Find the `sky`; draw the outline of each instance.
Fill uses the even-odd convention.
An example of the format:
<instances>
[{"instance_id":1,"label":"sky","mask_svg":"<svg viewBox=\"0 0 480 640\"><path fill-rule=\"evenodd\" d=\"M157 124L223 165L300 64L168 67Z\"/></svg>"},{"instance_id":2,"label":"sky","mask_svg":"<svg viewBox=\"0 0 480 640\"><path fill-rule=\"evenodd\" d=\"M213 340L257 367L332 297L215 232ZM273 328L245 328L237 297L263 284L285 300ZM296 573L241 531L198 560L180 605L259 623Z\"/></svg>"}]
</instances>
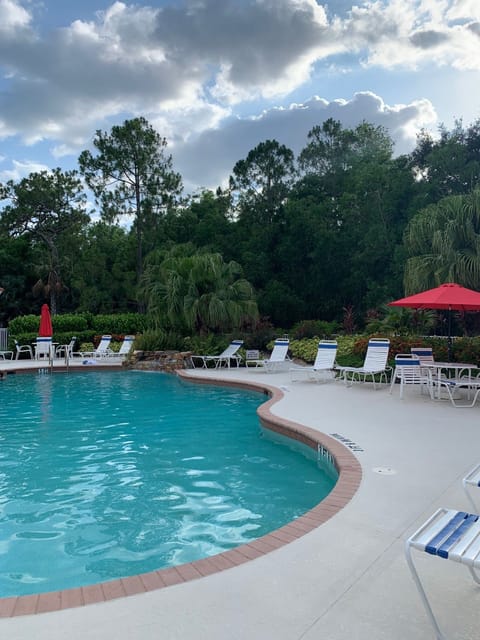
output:
<instances>
[{"instance_id":1,"label":"sky","mask_svg":"<svg viewBox=\"0 0 480 640\"><path fill-rule=\"evenodd\" d=\"M412 151L419 131L426 128L436 135L441 124L451 129L459 118L466 127L480 117L480 0L330 0L140 0L134 3L106 0L0 0L0 182L20 179L35 171L59 167L64 170L77 168L80 151L91 148L96 130L106 131L130 118L144 116L168 142L167 152L172 155L174 169L182 175L186 194L225 185L236 163L261 142L273 138L298 154L307 144L307 132L330 117L340 121L344 127L354 127L363 121L385 127L394 141L396 154Z\"/></svg>"}]
</instances>

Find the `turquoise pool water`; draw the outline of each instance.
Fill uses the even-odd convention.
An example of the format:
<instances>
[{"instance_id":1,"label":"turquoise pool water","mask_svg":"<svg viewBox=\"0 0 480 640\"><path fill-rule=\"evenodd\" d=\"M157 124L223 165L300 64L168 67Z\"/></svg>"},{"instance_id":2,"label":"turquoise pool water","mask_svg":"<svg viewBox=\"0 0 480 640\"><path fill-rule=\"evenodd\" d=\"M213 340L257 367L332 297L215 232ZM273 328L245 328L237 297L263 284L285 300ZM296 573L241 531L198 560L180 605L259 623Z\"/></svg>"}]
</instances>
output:
<instances>
[{"instance_id":1,"label":"turquoise pool water","mask_svg":"<svg viewBox=\"0 0 480 640\"><path fill-rule=\"evenodd\" d=\"M91 584L188 562L230 549L272 531L313 507L329 493L336 480L328 469L321 469L315 460L261 435L256 409L266 398L260 393L185 383L168 374L133 372L92 372L83 373L9 376L0 383L0 597L29 594Z\"/></svg>"}]
</instances>

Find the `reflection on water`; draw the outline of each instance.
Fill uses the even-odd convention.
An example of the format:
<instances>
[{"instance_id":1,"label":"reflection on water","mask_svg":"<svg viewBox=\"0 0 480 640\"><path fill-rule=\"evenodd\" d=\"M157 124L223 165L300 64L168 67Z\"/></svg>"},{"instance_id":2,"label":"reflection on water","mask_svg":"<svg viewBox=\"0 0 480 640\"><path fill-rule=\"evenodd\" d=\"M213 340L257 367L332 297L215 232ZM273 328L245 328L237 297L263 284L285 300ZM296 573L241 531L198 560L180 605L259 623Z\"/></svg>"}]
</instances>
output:
<instances>
[{"instance_id":1,"label":"reflection on water","mask_svg":"<svg viewBox=\"0 0 480 640\"><path fill-rule=\"evenodd\" d=\"M0 409L0 596L17 595L88 584L182 563L224 551L267 533L311 508L329 492L334 481L310 460L260 436L256 408L265 399L262 394L219 388L188 385L169 375L134 372L89 372L84 374L24 375L2 381Z\"/></svg>"}]
</instances>

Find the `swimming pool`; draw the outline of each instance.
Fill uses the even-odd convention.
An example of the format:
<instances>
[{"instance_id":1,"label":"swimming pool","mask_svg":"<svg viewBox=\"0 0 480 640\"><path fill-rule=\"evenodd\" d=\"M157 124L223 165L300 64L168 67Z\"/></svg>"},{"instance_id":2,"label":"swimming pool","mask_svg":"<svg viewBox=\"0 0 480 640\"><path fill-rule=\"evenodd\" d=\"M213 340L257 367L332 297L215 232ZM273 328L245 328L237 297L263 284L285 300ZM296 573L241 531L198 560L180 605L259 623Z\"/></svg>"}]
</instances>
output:
<instances>
[{"instance_id":1,"label":"swimming pool","mask_svg":"<svg viewBox=\"0 0 480 640\"><path fill-rule=\"evenodd\" d=\"M36 593L94 583L184 563L224 551L261 536L304 513L328 494L335 482L335 475L318 468L317 462L261 436L256 410L265 397L258 393L209 386L195 387L166 374L134 372L89 372L84 374L8 376L0 389L0 596Z\"/></svg>"}]
</instances>

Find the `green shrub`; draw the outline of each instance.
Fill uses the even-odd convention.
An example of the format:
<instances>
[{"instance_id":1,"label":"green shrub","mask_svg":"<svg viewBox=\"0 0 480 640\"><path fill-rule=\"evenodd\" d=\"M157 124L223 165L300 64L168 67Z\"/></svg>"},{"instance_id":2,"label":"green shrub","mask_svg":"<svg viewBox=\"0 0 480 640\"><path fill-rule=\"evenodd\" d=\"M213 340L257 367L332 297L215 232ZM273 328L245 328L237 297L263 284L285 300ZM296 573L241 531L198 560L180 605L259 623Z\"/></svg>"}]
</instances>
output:
<instances>
[{"instance_id":1,"label":"green shrub","mask_svg":"<svg viewBox=\"0 0 480 640\"><path fill-rule=\"evenodd\" d=\"M304 338L320 338L327 339L338 331L339 326L338 323L319 320L304 320L294 325L290 331L290 335L293 340L301 340Z\"/></svg>"},{"instance_id":2,"label":"green shrub","mask_svg":"<svg viewBox=\"0 0 480 640\"><path fill-rule=\"evenodd\" d=\"M104 314L92 316L91 321L91 328L101 334L119 334L121 335L142 333L146 328L146 316L138 313L126 313L122 314Z\"/></svg>"},{"instance_id":3,"label":"green shrub","mask_svg":"<svg viewBox=\"0 0 480 640\"><path fill-rule=\"evenodd\" d=\"M149 329L136 336L134 347L135 350L146 351L179 350L183 350L184 346L184 338L174 332L161 329Z\"/></svg>"}]
</instances>

